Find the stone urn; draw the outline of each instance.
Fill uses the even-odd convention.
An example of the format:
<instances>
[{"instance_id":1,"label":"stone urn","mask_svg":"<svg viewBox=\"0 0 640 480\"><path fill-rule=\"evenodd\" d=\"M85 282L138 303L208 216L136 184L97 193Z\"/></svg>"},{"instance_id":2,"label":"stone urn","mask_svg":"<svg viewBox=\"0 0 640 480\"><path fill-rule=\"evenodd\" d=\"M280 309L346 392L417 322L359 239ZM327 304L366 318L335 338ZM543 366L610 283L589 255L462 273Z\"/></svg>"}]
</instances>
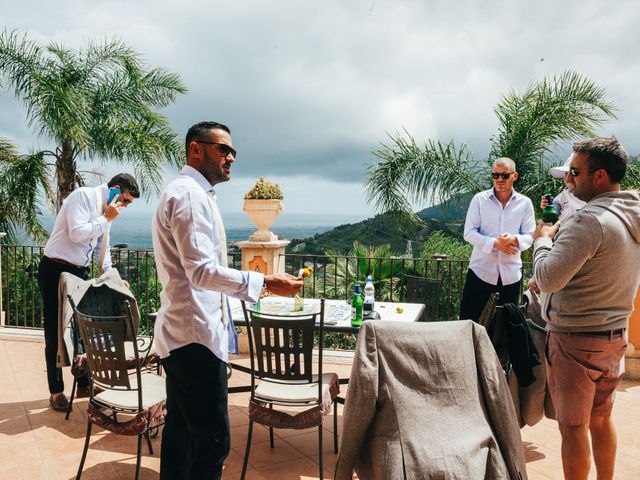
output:
<instances>
[{"instance_id":1,"label":"stone urn","mask_svg":"<svg viewBox=\"0 0 640 480\"><path fill-rule=\"evenodd\" d=\"M249 236L249 241L256 242L269 242L278 240L277 236L268 230L275 221L280 212L284 210L282 200L278 199L245 199L243 209L247 214L252 223L259 229Z\"/></svg>"}]
</instances>

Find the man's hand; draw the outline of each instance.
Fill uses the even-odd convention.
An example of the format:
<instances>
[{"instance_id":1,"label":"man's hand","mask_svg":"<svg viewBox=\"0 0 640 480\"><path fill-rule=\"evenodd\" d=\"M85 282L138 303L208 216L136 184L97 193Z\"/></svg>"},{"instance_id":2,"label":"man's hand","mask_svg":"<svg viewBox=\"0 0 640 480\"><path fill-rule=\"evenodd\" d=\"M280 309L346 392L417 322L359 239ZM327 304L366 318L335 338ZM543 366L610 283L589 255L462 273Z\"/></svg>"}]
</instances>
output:
<instances>
[{"instance_id":1,"label":"man's hand","mask_svg":"<svg viewBox=\"0 0 640 480\"><path fill-rule=\"evenodd\" d=\"M539 294L540 292L540 290L534 278L532 277L528 282L528 288L535 293Z\"/></svg>"},{"instance_id":2,"label":"man's hand","mask_svg":"<svg viewBox=\"0 0 640 480\"><path fill-rule=\"evenodd\" d=\"M114 198L111 204L104 203L103 209L103 213L106 219L110 222L114 220L119 214L122 207L122 203L118 201Z\"/></svg>"},{"instance_id":3,"label":"man's hand","mask_svg":"<svg viewBox=\"0 0 640 480\"><path fill-rule=\"evenodd\" d=\"M494 243L494 248L510 255L514 255L520 252L518 248L519 243L517 237L514 235L504 233L499 235L496 239Z\"/></svg>"},{"instance_id":4,"label":"man's hand","mask_svg":"<svg viewBox=\"0 0 640 480\"><path fill-rule=\"evenodd\" d=\"M301 292L303 287L304 282L303 278L300 278L284 273L265 275L266 290L271 294L283 296L289 296Z\"/></svg>"},{"instance_id":5,"label":"man's hand","mask_svg":"<svg viewBox=\"0 0 640 480\"><path fill-rule=\"evenodd\" d=\"M542 220L538 220L536 229L533 234L533 238L536 239L542 237L547 237L553 240L561 224L560 222L556 222L553 226L546 223L545 224Z\"/></svg>"},{"instance_id":6,"label":"man's hand","mask_svg":"<svg viewBox=\"0 0 640 480\"><path fill-rule=\"evenodd\" d=\"M546 208L548 204L548 202L546 196L542 196L541 198L540 207L542 209Z\"/></svg>"}]
</instances>

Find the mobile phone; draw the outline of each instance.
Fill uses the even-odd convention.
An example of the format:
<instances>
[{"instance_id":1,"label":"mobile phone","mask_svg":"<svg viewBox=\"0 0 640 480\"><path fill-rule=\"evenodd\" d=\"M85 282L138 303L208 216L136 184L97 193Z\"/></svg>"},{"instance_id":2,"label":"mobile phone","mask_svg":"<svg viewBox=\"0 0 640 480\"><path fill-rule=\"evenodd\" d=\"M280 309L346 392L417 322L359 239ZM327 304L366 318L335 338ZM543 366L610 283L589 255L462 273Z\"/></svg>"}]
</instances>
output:
<instances>
[{"instance_id":1,"label":"mobile phone","mask_svg":"<svg viewBox=\"0 0 640 480\"><path fill-rule=\"evenodd\" d=\"M118 184L109 189L109 196L107 201L107 205L111 204L115 197L118 201L121 193L121 190Z\"/></svg>"}]
</instances>

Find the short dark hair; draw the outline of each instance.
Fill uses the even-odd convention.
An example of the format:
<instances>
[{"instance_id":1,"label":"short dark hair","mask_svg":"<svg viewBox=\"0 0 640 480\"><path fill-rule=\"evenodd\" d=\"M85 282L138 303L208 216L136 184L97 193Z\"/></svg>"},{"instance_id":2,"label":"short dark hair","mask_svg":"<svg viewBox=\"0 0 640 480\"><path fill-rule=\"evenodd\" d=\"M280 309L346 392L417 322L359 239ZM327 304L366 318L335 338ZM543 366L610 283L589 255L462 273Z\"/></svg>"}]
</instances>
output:
<instances>
[{"instance_id":1,"label":"short dark hair","mask_svg":"<svg viewBox=\"0 0 640 480\"><path fill-rule=\"evenodd\" d=\"M590 167L594 169L604 169L608 174L609 178L612 183L620 183L625 176L629 159L628 155L624 148L615 137L600 137L592 139L574 143L573 147L573 151L577 153L584 153L588 155L588 162Z\"/></svg>"},{"instance_id":2,"label":"short dark hair","mask_svg":"<svg viewBox=\"0 0 640 480\"><path fill-rule=\"evenodd\" d=\"M220 129L225 131L230 134L230 129L225 125L217 122L211 121L205 121L194 124L190 127L186 135L185 142L185 148L188 156L188 151L189 145L194 139L198 138L205 137L209 134L212 129Z\"/></svg>"},{"instance_id":3,"label":"short dark hair","mask_svg":"<svg viewBox=\"0 0 640 480\"><path fill-rule=\"evenodd\" d=\"M114 186L119 185L122 191L126 189L133 198L140 198L140 191L137 183L134 177L127 173L119 173L112 178L108 183L108 187L110 188Z\"/></svg>"}]
</instances>

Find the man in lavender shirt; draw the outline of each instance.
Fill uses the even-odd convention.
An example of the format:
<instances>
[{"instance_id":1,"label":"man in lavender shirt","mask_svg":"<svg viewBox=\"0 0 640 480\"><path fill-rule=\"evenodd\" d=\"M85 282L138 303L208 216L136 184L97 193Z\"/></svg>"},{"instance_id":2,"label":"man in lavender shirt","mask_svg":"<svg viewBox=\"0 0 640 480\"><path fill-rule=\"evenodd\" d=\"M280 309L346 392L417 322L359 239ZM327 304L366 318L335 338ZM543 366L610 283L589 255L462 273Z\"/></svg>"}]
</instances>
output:
<instances>
[{"instance_id":1,"label":"man in lavender shirt","mask_svg":"<svg viewBox=\"0 0 640 480\"><path fill-rule=\"evenodd\" d=\"M509 158L503 157L495 160L492 167L493 188L478 193L472 199L467 213L464 230L464 238L474 246L464 287L461 305L460 318L478 321L483 308L491 293L496 292L500 293L499 303L518 303L519 298L522 261L519 253L529 248L533 242L532 235L536 227L533 206L530 199L514 190L513 184L519 178L514 161Z\"/></svg>"}]
</instances>

